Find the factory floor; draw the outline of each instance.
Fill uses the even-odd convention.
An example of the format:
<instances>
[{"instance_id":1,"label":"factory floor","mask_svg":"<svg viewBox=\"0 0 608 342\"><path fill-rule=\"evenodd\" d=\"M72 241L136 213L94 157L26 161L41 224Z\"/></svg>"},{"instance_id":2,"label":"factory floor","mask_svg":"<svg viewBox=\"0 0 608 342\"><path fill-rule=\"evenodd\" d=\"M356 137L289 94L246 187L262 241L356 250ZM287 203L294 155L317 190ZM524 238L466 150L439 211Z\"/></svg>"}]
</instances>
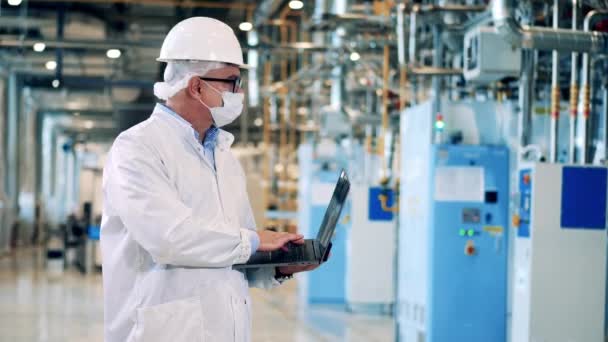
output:
<instances>
[{"instance_id":1,"label":"factory floor","mask_svg":"<svg viewBox=\"0 0 608 342\"><path fill-rule=\"evenodd\" d=\"M0 341L21 342L29 341L68 342L90 342L103 341L103 297L100 273L84 276L74 269L65 270L60 277L53 277L45 271L42 253L37 249L30 248L21 250L9 256L0 257ZM387 316L349 314L338 308L318 307L304 309L298 308L296 292L297 281L291 281L272 291L252 290L253 302L253 342L280 341L294 341L298 342L317 341L393 341L393 320Z\"/></svg>"}]
</instances>

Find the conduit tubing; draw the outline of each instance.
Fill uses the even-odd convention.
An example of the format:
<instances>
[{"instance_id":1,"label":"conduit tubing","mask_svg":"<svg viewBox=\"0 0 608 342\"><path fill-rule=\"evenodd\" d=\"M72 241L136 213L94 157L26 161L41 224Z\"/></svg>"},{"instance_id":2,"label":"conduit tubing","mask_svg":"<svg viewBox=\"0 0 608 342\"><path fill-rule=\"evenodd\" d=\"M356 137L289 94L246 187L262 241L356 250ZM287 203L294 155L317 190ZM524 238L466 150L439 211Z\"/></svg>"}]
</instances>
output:
<instances>
[{"instance_id":1,"label":"conduit tubing","mask_svg":"<svg viewBox=\"0 0 608 342\"><path fill-rule=\"evenodd\" d=\"M588 132L590 128L589 125L590 122L589 117L591 113L591 84L590 79L591 77L590 54L587 52L583 54L582 61L582 73L581 78L582 88L582 106L580 116L581 123L582 128L581 133L582 148L581 153L580 163L585 165L588 161L588 151L589 141ZM591 10L585 17L583 27L584 33L590 33L592 28L597 20L608 18L608 11L604 10Z\"/></svg>"},{"instance_id":2,"label":"conduit tubing","mask_svg":"<svg viewBox=\"0 0 608 342\"><path fill-rule=\"evenodd\" d=\"M552 55L552 79L551 96L550 141L550 147L549 152L550 162L554 163L557 162L557 157L559 133L559 129L560 99L559 76L559 54L557 50L553 50ZM554 0L553 9L553 28L557 30L559 27L559 0Z\"/></svg>"},{"instance_id":3,"label":"conduit tubing","mask_svg":"<svg viewBox=\"0 0 608 342\"><path fill-rule=\"evenodd\" d=\"M575 162L575 153L576 123L578 104L579 89L578 84L578 52L572 52L571 59L571 84L570 88L569 135L568 162L571 164ZM575 31L578 29L578 20L579 4L578 0L572 0L572 30Z\"/></svg>"},{"instance_id":4,"label":"conduit tubing","mask_svg":"<svg viewBox=\"0 0 608 342\"><path fill-rule=\"evenodd\" d=\"M547 50L555 50L569 52L581 52L605 54L608 53L608 34L599 32L586 32L574 31L567 29L555 29L522 25L517 22L511 14L514 7L514 0L493 0L491 4L491 8L494 24L499 34L513 45L522 47L526 49Z\"/></svg>"}]
</instances>

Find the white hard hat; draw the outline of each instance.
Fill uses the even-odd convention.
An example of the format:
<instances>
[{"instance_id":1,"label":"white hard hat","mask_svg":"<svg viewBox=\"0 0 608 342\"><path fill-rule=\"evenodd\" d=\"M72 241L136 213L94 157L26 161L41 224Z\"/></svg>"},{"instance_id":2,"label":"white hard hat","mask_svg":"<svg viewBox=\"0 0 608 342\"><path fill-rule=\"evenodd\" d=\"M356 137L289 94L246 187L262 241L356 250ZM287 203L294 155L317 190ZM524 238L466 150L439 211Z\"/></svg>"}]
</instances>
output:
<instances>
[{"instance_id":1,"label":"white hard hat","mask_svg":"<svg viewBox=\"0 0 608 342\"><path fill-rule=\"evenodd\" d=\"M218 20L207 17L193 17L182 21L173 27L167 35L160 50L160 57L156 60L161 62L184 61L205 61L220 62L232 64L242 68L250 67L243 62L243 55L240 44L233 30L226 24Z\"/></svg>"}]
</instances>

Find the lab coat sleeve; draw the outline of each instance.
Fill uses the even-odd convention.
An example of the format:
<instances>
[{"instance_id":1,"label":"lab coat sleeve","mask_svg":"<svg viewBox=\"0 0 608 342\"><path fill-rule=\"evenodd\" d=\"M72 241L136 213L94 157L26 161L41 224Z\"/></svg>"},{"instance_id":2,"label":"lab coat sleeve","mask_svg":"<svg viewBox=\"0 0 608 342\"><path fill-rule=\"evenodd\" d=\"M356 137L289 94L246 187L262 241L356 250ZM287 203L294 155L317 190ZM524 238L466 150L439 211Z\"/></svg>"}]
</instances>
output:
<instances>
[{"instance_id":1,"label":"lab coat sleeve","mask_svg":"<svg viewBox=\"0 0 608 342\"><path fill-rule=\"evenodd\" d=\"M250 287L262 288L263 289L268 289L279 286L281 283L276 280L275 275L275 267L262 267L260 268L254 268L246 269L246 275ZM249 199L246 200L246 217L245 219L247 227L250 228L250 232L255 232L256 223L255 220ZM239 170L242 177L246 179L242 166L237 161ZM255 234L256 238L258 236L256 232ZM253 251L257 250L257 246Z\"/></svg>"},{"instance_id":2,"label":"lab coat sleeve","mask_svg":"<svg viewBox=\"0 0 608 342\"><path fill-rule=\"evenodd\" d=\"M177 190L172 184L159 154L139 138L123 134L118 137L110 153L104 174L104 188L105 198L110 204L136 242L150 254L156 263L194 267L226 267L247 261L250 257L258 235L243 227L238 230L228 226L220 217L212 219L204 219L183 203L178 194Z\"/></svg>"}]
</instances>

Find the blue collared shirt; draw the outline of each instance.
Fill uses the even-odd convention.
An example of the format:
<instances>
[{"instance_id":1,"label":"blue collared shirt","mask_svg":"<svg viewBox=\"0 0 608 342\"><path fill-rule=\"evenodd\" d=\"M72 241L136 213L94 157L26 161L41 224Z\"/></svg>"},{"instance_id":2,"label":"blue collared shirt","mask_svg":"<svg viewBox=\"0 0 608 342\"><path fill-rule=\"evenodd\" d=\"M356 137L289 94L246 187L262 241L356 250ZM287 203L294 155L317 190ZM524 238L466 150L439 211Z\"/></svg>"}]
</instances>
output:
<instances>
[{"instance_id":1,"label":"blue collared shirt","mask_svg":"<svg viewBox=\"0 0 608 342\"><path fill-rule=\"evenodd\" d=\"M212 165L214 169L216 168L214 155L214 151L217 143L217 138L219 134L219 130L216 126L211 126L206 132L204 138L202 139L203 151L203 155L206 161ZM190 124L178 114L164 104L159 103L160 108L167 113L172 115L183 123ZM193 133L197 141L201 142L200 136L198 132L193 128Z\"/></svg>"}]
</instances>

